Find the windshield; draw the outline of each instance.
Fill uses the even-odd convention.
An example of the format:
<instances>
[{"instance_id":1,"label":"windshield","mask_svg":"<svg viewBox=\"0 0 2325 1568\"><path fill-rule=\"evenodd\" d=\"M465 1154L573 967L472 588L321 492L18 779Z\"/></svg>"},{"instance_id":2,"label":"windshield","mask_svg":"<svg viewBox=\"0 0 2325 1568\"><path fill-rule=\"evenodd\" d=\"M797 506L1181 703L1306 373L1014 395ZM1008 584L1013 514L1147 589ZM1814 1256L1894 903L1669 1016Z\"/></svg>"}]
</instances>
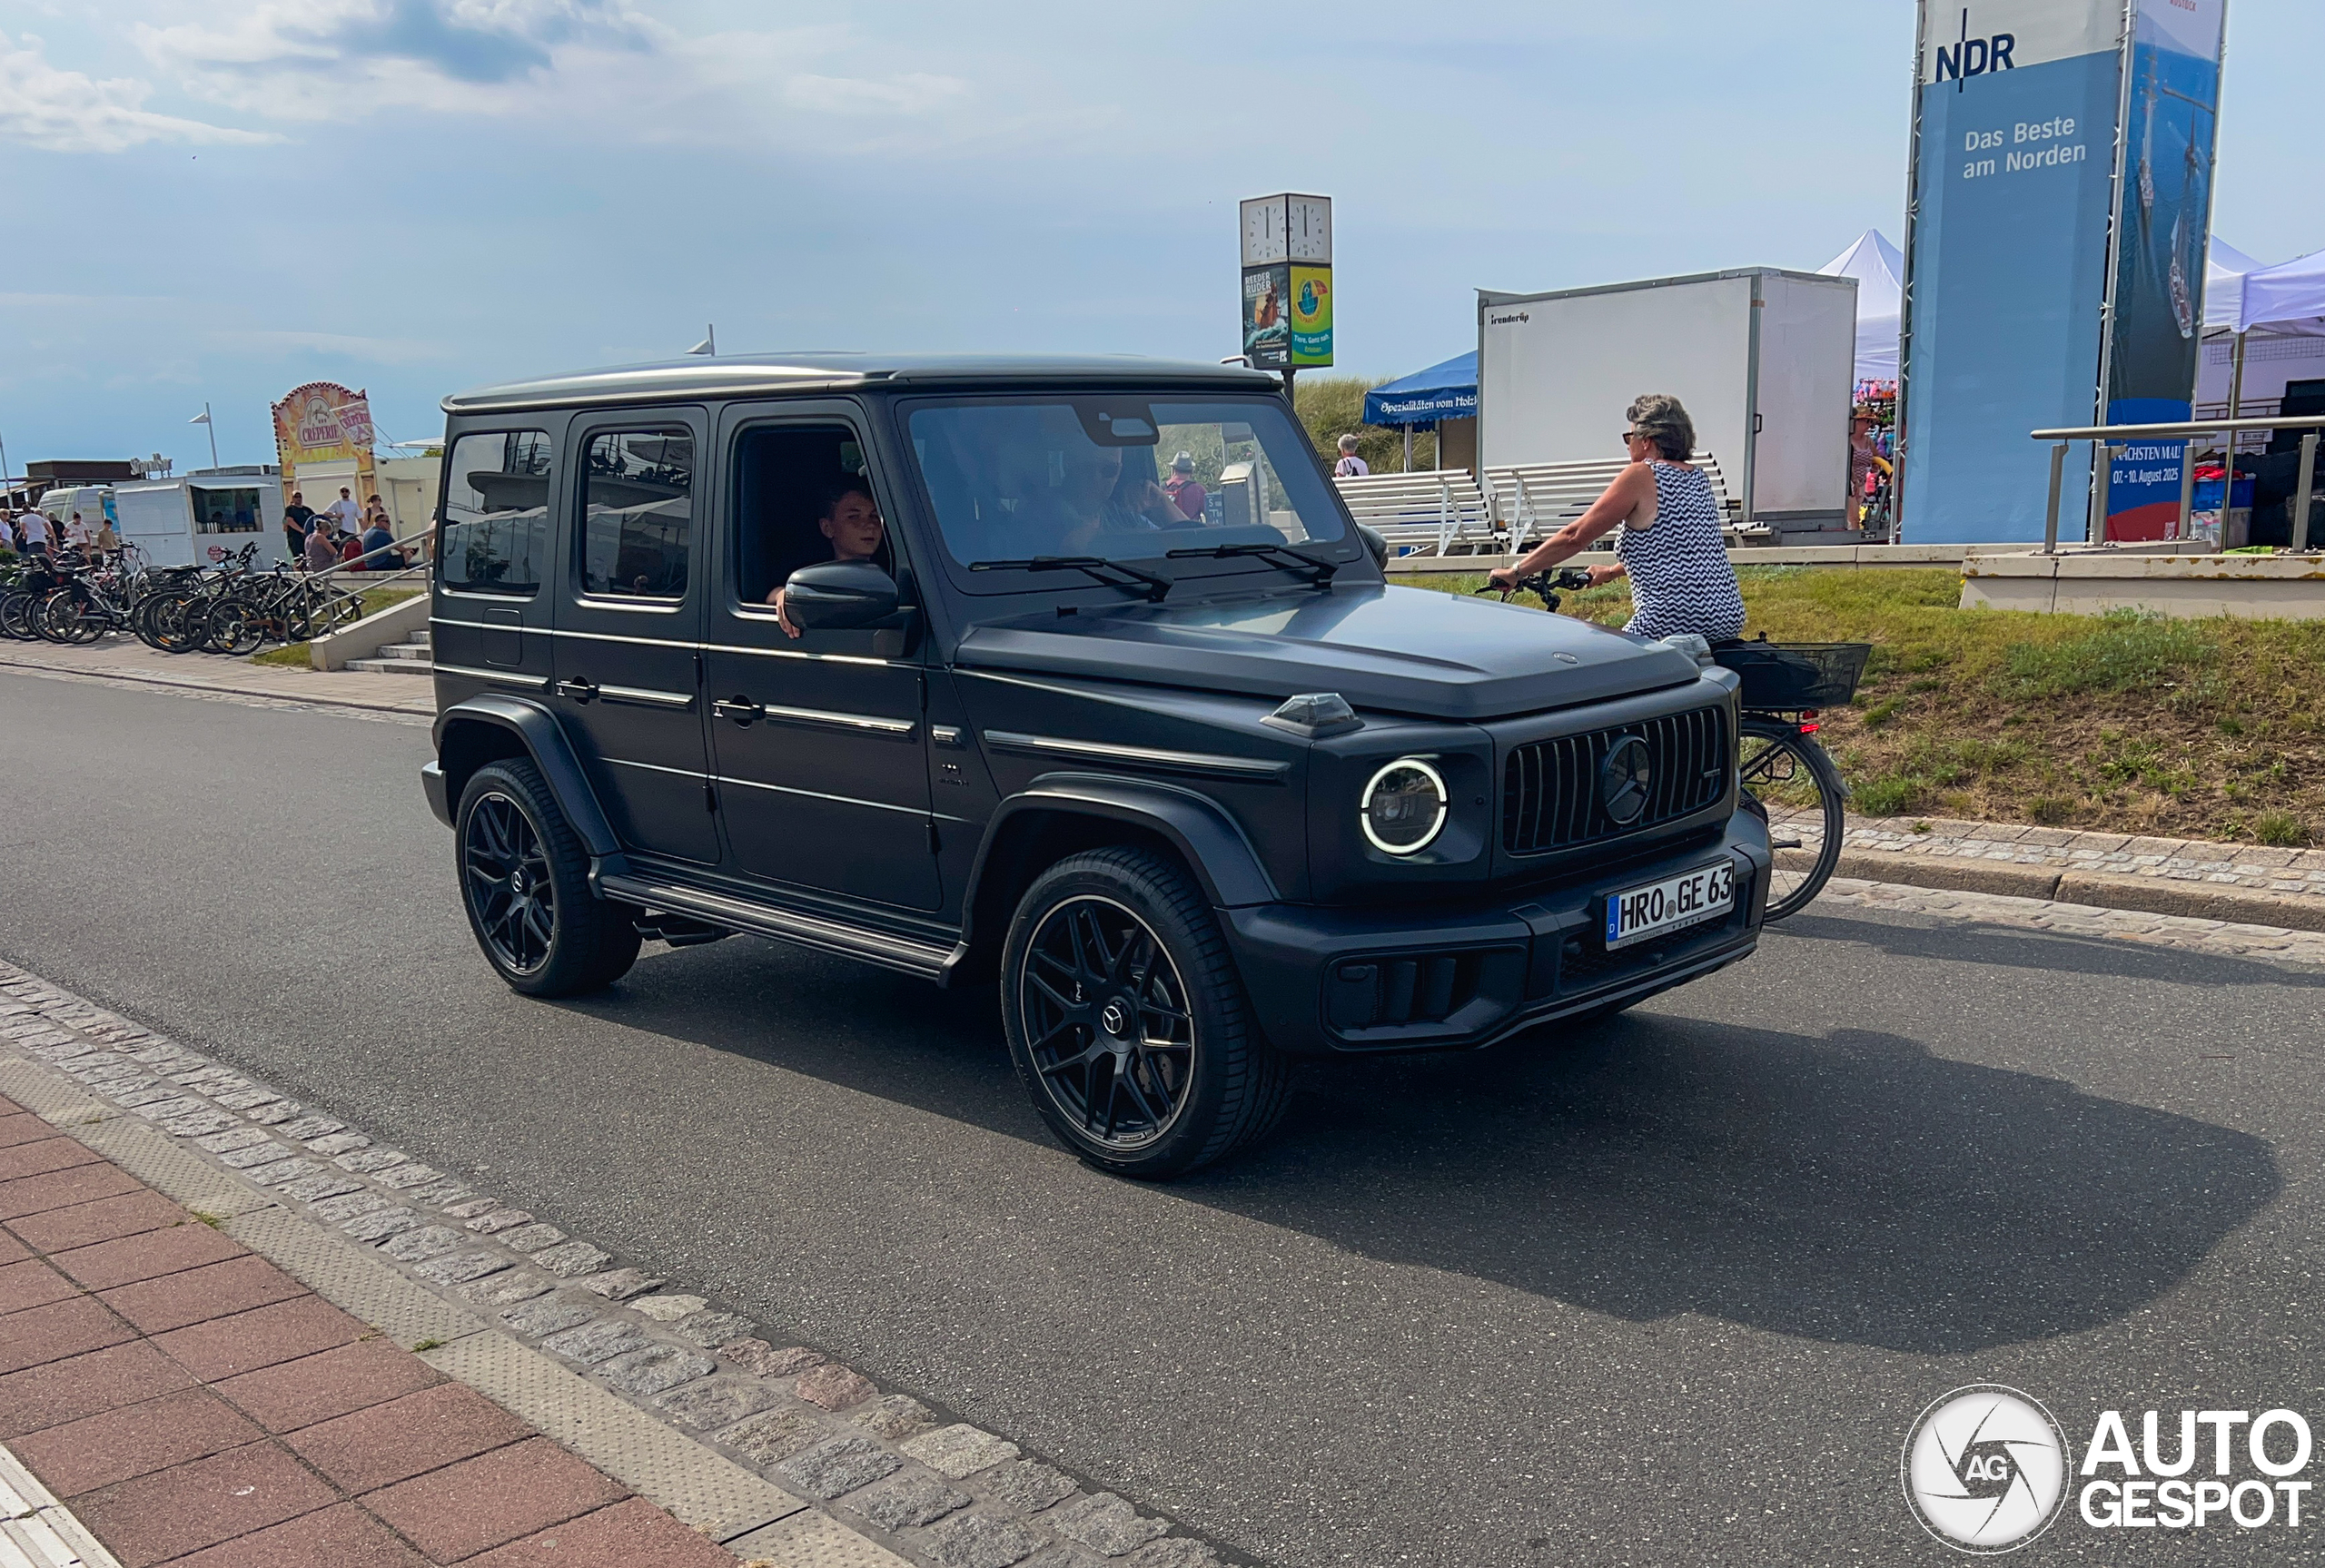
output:
<instances>
[{"instance_id":1,"label":"windshield","mask_svg":"<svg viewBox=\"0 0 2325 1568\"><path fill-rule=\"evenodd\" d=\"M1331 545L1346 537L1341 513L1314 460L1280 404L1266 400L1168 401L1133 395L1100 395L925 405L908 418L911 439L949 555L963 567L1048 557L1083 557L1145 562L1221 547Z\"/></svg>"}]
</instances>

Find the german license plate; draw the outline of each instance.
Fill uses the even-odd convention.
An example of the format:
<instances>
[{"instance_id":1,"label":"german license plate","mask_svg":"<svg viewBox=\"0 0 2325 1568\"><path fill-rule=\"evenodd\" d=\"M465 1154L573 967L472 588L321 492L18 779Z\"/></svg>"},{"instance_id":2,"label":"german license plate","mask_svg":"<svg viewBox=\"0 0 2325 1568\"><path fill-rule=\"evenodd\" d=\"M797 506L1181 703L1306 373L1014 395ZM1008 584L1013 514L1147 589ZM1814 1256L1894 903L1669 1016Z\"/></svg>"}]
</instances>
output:
<instances>
[{"instance_id":1,"label":"german license plate","mask_svg":"<svg viewBox=\"0 0 2325 1568\"><path fill-rule=\"evenodd\" d=\"M1735 867L1731 861L1721 861L1652 883L1608 895L1605 919L1605 946L1611 951L1676 927L1689 924L1731 910L1735 900Z\"/></svg>"}]
</instances>

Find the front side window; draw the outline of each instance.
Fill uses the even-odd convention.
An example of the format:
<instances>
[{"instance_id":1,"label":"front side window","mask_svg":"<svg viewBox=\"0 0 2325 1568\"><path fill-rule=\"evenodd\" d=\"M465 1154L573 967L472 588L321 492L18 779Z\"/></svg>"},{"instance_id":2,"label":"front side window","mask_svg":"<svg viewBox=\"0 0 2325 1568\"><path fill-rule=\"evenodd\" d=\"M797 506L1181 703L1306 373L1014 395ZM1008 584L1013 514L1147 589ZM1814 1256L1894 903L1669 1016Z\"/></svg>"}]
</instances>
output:
<instances>
[{"instance_id":1,"label":"front side window","mask_svg":"<svg viewBox=\"0 0 2325 1568\"><path fill-rule=\"evenodd\" d=\"M553 449L549 433L535 429L463 435L454 443L446 467L438 553L441 582L450 589L529 597L539 590L546 550Z\"/></svg>"},{"instance_id":2,"label":"front side window","mask_svg":"<svg viewBox=\"0 0 2325 1568\"><path fill-rule=\"evenodd\" d=\"M853 429L844 425L766 425L739 432L731 451L738 526L736 581L739 597L746 605L769 603L793 570L832 560L867 559L894 574L894 556L872 488L862 445Z\"/></svg>"},{"instance_id":3,"label":"front side window","mask_svg":"<svg viewBox=\"0 0 2325 1568\"><path fill-rule=\"evenodd\" d=\"M1309 450L1278 403L1261 399L1209 401L1099 395L952 403L920 407L909 416L910 437L948 552L962 567L1050 556L1095 556L1113 560L1167 559L1173 552L1240 545L1301 546L1334 543L1345 537L1341 514Z\"/></svg>"},{"instance_id":4,"label":"front side window","mask_svg":"<svg viewBox=\"0 0 2325 1568\"><path fill-rule=\"evenodd\" d=\"M687 585L694 473L694 440L689 430L676 429L599 432L591 436L587 446L581 483L582 588L587 595L618 597L675 599L682 597Z\"/></svg>"}]
</instances>

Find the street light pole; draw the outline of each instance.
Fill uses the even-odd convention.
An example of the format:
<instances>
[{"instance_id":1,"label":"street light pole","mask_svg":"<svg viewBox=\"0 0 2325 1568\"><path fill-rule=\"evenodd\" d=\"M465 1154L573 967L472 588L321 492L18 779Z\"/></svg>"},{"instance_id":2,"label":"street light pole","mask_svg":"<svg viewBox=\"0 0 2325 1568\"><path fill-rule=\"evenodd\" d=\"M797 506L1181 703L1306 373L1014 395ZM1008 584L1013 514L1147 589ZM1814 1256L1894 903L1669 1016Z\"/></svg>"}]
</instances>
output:
<instances>
[{"instance_id":1,"label":"street light pole","mask_svg":"<svg viewBox=\"0 0 2325 1568\"><path fill-rule=\"evenodd\" d=\"M217 468L220 465L215 440L214 425L211 417L211 405L205 399L203 421L213 452L213 468Z\"/></svg>"}]
</instances>

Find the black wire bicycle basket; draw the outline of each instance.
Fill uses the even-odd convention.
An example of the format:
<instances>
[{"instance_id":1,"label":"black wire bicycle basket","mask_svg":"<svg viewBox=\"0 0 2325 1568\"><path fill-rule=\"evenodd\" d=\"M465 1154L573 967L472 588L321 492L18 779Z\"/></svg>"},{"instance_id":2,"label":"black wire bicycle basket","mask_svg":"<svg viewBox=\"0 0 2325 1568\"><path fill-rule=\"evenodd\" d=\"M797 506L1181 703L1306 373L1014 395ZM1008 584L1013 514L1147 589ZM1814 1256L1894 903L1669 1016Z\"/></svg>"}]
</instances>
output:
<instances>
[{"instance_id":1,"label":"black wire bicycle basket","mask_svg":"<svg viewBox=\"0 0 2325 1568\"><path fill-rule=\"evenodd\" d=\"M1764 640L1736 641L1713 646L1714 661L1736 672L1741 681L1741 706L1747 710L1796 711L1844 705L1852 700L1873 646L1863 643L1774 644Z\"/></svg>"}]
</instances>

